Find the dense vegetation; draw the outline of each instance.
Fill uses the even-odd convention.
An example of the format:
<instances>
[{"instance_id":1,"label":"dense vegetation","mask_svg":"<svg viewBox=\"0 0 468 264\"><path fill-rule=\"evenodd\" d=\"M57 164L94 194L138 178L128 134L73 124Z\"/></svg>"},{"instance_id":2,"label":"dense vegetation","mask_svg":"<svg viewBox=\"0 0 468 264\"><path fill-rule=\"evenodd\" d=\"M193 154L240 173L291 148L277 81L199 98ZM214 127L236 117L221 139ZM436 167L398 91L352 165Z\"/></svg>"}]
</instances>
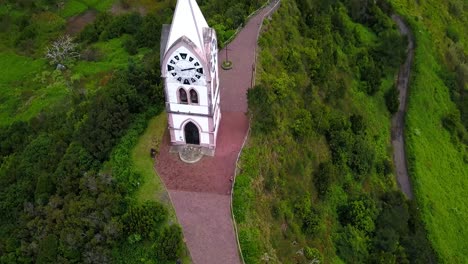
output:
<instances>
[{"instance_id":1,"label":"dense vegetation","mask_svg":"<svg viewBox=\"0 0 468 264\"><path fill-rule=\"evenodd\" d=\"M406 41L400 36L396 26L389 16L392 8L384 1L360 1L282 0L280 8L271 21L266 21L260 43L258 85L248 92L249 110L253 118L250 140L242 155L240 173L237 177L234 192L234 213L239 226L239 236L246 263L260 263L266 260L285 263L317 263L317 261L355 263L432 263L435 258L415 202L407 200L396 186L390 144L390 117L398 105L394 84L397 71L405 55Z\"/></svg>"},{"instance_id":2,"label":"dense vegetation","mask_svg":"<svg viewBox=\"0 0 468 264\"><path fill-rule=\"evenodd\" d=\"M410 156L409 164L414 188L424 223L428 231L428 236L442 263L463 263L468 259L468 244L464 238L468 236L466 221L468 214L468 205L466 201L466 187L468 183L468 154L467 150L468 138L468 76L467 57L468 47L467 43L468 29L467 2L456 0L407 2L407 1L392 0L391 2L395 9L404 16L413 29L416 41L415 60L413 67L413 75L410 91L406 133L407 151Z\"/></svg>"},{"instance_id":3,"label":"dense vegetation","mask_svg":"<svg viewBox=\"0 0 468 264\"><path fill-rule=\"evenodd\" d=\"M0 66L4 72L0 78L0 197L0 263L103 263L115 262L126 263L172 263L185 255L181 229L174 221L172 211L152 197L156 184L146 184L155 173L137 166L147 166L147 160L141 163L135 161L133 156L140 135L145 131L148 121L163 110L163 96L159 70L159 40L162 23L170 23L176 1L114 1L72 0L66 1L44 0L0 1ZM260 6L260 1L242 1L232 7L221 0L206 1L200 3L210 22L220 29L220 41L226 41L249 13ZM61 67L44 59L45 50L54 41L74 27L75 15L86 17L88 25L77 33L74 42L81 57L61 60ZM112 7L120 12L106 12ZM143 10L143 15L130 10ZM139 191L142 185L150 188ZM222 20L219 14L230 19Z\"/></svg>"}]
</instances>

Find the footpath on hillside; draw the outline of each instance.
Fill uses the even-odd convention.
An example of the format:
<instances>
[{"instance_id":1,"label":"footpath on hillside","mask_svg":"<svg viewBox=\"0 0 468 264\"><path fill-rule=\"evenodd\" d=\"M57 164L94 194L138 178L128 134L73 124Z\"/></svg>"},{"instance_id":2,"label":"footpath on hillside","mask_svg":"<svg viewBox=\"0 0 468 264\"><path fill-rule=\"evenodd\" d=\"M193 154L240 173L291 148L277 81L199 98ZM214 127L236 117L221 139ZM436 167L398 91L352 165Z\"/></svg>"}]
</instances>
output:
<instances>
[{"instance_id":1,"label":"footpath on hillside","mask_svg":"<svg viewBox=\"0 0 468 264\"><path fill-rule=\"evenodd\" d=\"M411 31L400 16L396 15L392 15L392 19L395 21L399 28L400 34L408 37L407 56L405 62L401 65L398 77L397 88L399 92L399 102L400 102L398 110L394 115L392 119L392 143L394 152L393 157L396 169L398 183L402 192L406 195L408 199L412 199L413 195L408 172L407 165L407 159L405 149L404 129L405 127L405 117L407 106L407 99L411 67L414 56L414 40Z\"/></svg>"},{"instance_id":2,"label":"footpath on hillside","mask_svg":"<svg viewBox=\"0 0 468 264\"><path fill-rule=\"evenodd\" d=\"M251 86L255 65L257 41L263 19L277 8L279 1L273 1L252 17L231 43L227 47L230 59L233 63L233 68L227 71L219 69L221 93L221 107L222 117L218 134L216 153L214 157L205 157L200 161L194 164L188 164L181 161L177 155L169 153L170 141L167 131L162 142L155 166L158 173L163 180L175 209L177 217L182 226L184 235L193 263L198 264L222 263L227 264L236 264L241 262L235 233L231 216L231 190L238 156L248 132L249 126L249 120L247 114L247 91ZM224 61L225 49L219 52L219 61Z\"/></svg>"}]
</instances>

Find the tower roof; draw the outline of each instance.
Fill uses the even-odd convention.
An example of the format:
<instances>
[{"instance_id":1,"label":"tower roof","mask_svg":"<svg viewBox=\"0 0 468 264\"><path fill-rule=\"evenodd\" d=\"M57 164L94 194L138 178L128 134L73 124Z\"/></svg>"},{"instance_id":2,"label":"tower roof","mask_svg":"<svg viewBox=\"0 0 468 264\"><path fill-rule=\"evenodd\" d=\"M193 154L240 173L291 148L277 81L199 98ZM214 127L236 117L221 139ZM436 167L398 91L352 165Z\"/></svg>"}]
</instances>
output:
<instances>
[{"instance_id":1,"label":"tower roof","mask_svg":"<svg viewBox=\"0 0 468 264\"><path fill-rule=\"evenodd\" d=\"M185 36L188 38L204 53L205 51L203 40L203 28L208 28L208 25L196 1L197 0L178 0L174 14L168 39L165 50L166 52L180 37Z\"/></svg>"}]
</instances>

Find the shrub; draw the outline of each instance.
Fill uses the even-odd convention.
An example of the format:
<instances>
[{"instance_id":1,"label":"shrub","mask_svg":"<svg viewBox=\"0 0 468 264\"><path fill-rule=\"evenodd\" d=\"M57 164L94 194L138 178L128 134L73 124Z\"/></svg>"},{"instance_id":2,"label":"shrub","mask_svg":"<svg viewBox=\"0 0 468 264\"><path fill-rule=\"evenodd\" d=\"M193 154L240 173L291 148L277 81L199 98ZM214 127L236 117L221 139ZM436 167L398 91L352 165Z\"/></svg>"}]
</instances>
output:
<instances>
[{"instance_id":1,"label":"shrub","mask_svg":"<svg viewBox=\"0 0 468 264\"><path fill-rule=\"evenodd\" d=\"M369 143L366 139L359 135L355 140L351 153L349 154L348 165L355 173L355 178L358 179L369 174L371 170L374 165L375 155L375 151L373 147Z\"/></svg>"},{"instance_id":2,"label":"shrub","mask_svg":"<svg viewBox=\"0 0 468 264\"><path fill-rule=\"evenodd\" d=\"M270 93L268 88L262 85L257 85L251 89L248 89L247 94L249 109L254 114L256 122L253 123L253 130L259 131L263 133L269 133L275 129L277 125L277 121L275 117L272 105L271 106L272 99L270 99Z\"/></svg>"},{"instance_id":3,"label":"shrub","mask_svg":"<svg viewBox=\"0 0 468 264\"><path fill-rule=\"evenodd\" d=\"M449 25L446 30L446 34L448 38L455 42L458 42L460 38L459 34L456 30L456 29L453 25Z\"/></svg>"},{"instance_id":4,"label":"shrub","mask_svg":"<svg viewBox=\"0 0 468 264\"><path fill-rule=\"evenodd\" d=\"M242 250L243 258L244 256L245 263L258 263L260 259L259 259L261 254L260 249L260 241L259 243L260 232L259 230L254 228L249 228L251 229L243 229L239 230L239 239Z\"/></svg>"},{"instance_id":5,"label":"shrub","mask_svg":"<svg viewBox=\"0 0 468 264\"><path fill-rule=\"evenodd\" d=\"M136 40L132 37L131 37L127 39L123 44L124 49L131 55L133 55L137 54L138 50L138 46Z\"/></svg>"},{"instance_id":6,"label":"shrub","mask_svg":"<svg viewBox=\"0 0 468 264\"><path fill-rule=\"evenodd\" d=\"M37 263L41 264L42 263L51 263L56 262L57 258L58 246L58 241L57 236L53 235L48 235L40 241L39 246L39 252L37 258Z\"/></svg>"},{"instance_id":7,"label":"shrub","mask_svg":"<svg viewBox=\"0 0 468 264\"><path fill-rule=\"evenodd\" d=\"M339 219L342 225L351 225L356 228L364 232L369 233L375 229L374 220L376 217L377 212L374 200L364 198L359 200L352 201L343 207L339 208Z\"/></svg>"},{"instance_id":8,"label":"shrub","mask_svg":"<svg viewBox=\"0 0 468 264\"><path fill-rule=\"evenodd\" d=\"M183 237L181 228L177 225L172 225L164 229L158 238L156 243L153 246L157 259L163 261L175 261L181 255L183 243L182 245L182 237Z\"/></svg>"},{"instance_id":9,"label":"shrub","mask_svg":"<svg viewBox=\"0 0 468 264\"><path fill-rule=\"evenodd\" d=\"M392 114L396 113L398 111L399 105L399 97L398 99L399 93L396 87L392 87L392 88L388 90L385 94L385 101L388 111Z\"/></svg>"},{"instance_id":10,"label":"shrub","mask_svg":"<svg viewBox=\"0 0 468 264\"><path fill-rule=\"evenodd\" d=\"M368 250L369 244L368 245L369 239L365 233L357 229L350 225L347 225L337 236L335 239L335 244L338 256L347 263L365 263L367 258L369 254Z\"/></svg>"},{"instance_id":11,"label":"shrub","mask_svg":"<svg viewBox=\"0 0 468 264\"><path fill-rule=\"evenodd\" d=\"M81 52L81 59L85 60L86 61L98 61L101 59L102 55L100 51L97 48L93 47L89 47Z\"/></svg>"},{"instance_id":12,"label":"shrub","mask_svg":"<svg viewBox=\"0 0 468 264\"><path fill-rule=\"evenodd\" d=\"M359 134L365 131L366 127L363 116L362 115L354 114L350 116L350 118L351 128L354 134Z\"/></svg>"},{"instance_id":13,"label":"shrub","mask_svg":"<svg viewBox=\"0 0 468 264\"><path fill-rule=\"evenodd\" d=\"M319 263L323 263L323 257L319 250L315 248L311 248L306 246L304 249L304 255L307 260L311 260L313 264L314 263L319 264Z\"/></svg>"},{"instance_id":14,"label":"shrub","mask_svg":"<svg viewBox=\"0 0 468 264\"><path fill-rule=\"evenodd\" d=\"M310 132L312 128L312 118L310 112L304 109L299 109L297 114L292 125L291 126L292 133L296 139L302 139L307 137L307 136Z\"/></svg>"},{"instance_id":15,"label":"shrub","mask_svg":"<svg viewBox=\"0 0 468 264\"><path fill-rule=\"evenodd\" d=\"M330 187L336 176L337 171L332 162L326 162L320 164L318 170L315 175L314 180L314 184L320 197L323 198L327 193Z\"/></svg>"},{"instance_id":16,"label":"shrub","mask_svg":"<svg viewBox=\"0 0 468 264\"><path fill-rule=\"evenodd\" d=\"M138 234L145 238L153 237L156 233L161 224L167 220L168 213L165 207L159 203L152 201L146 201L144 204L136 206L130 207L126 214L123 217L123 221L125 224L126 231L128 235Z\"/></svg>"}]
</instances>

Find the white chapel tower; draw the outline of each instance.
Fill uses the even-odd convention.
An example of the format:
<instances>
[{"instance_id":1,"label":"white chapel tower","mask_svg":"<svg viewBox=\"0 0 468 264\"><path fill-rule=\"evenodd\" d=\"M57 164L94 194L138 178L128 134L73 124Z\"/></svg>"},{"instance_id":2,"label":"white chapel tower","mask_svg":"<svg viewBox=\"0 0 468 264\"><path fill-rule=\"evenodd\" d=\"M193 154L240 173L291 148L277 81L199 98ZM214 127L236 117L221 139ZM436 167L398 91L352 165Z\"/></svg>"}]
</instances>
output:
<instances>
[{"instance_id":1,"label":"white chapel tower","mask_svg":"<svg viewBox=\"0 0 468 264\"><path fill-rule=\"evenodd\" d=\"M204 154L213 156L215 151L217 135L221 118L220 105L220 94L218 72L218 57L216 31L209 27L195 0L178 0L171 25L164 25L162 30L161 43L161 71L164 82L165 97L171 143L176 148L188 145L201 145Z\"/></svg>"}]
</instances>

